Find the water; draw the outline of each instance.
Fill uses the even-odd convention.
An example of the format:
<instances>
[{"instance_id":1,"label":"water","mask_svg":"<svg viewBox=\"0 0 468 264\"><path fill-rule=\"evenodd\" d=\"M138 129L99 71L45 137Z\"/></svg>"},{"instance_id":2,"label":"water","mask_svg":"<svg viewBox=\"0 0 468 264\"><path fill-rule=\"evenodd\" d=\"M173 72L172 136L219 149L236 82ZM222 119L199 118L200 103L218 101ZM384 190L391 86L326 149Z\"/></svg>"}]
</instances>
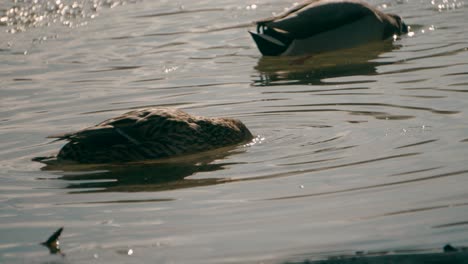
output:
<instances>
[{"instance_id":1,"label":"water","mask_svg":"<svg viewBox=\"0 0 468 264\"><path fill-rule=\"evenodd\" d=\"M59 261L75 263L252 263L256 262L275 263L297 259L312 259L361 251L424 250L440 251L443 245L467 246L468 157L468 29L465 1L370 1L383 10L400 14L411 27L412 33L397 40L352 50L292 59L262 58L246 30L254 29L250 22L282 10L291 4L284 1L119 1L35 2L26 0L15 3L5 0L0 3L0 54L2 61L0 68L0 262L13 263ZM132 109L158 105L178 107L194 115L239 117L258 137L255 143L176 163L93 168L77 171L48 170L30 158L55 153L64 143L47 140L46 135L80 129ZM49 255L47 249L37 245L61 226L65 227L61 242L65 257Z\"/></svg>"}]
</instances>

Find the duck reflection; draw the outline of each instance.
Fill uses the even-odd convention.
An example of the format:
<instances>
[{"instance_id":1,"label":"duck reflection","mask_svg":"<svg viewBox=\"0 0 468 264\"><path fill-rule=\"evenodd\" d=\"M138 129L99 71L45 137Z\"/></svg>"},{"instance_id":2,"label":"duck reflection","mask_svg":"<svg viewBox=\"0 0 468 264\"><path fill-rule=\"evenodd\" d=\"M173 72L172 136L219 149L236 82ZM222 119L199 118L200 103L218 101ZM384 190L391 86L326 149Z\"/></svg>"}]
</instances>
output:
<instances>
[{"instance_id":1,"label":"duck reflection","mask_svg":"<svg viewBox=\"0 0 468 264\"><path fill-rule=\"evenodd\" d=\"M265 56L260 58L255 68L259 73L259 79L254 81L255 86L294 85L301 84L324 85L332 83L326 82L322 81L329 78L359 75L372 75L377 74L377 67L381 65L390 64L392 62L380 62L372 61L378 58L381 54L400 48L391 41L381 41L360 46L354 48L297 57L277 57Z\"/></svg>"},{"instance_id":2,"label":"duck reflection","mask_svg":"<svg viewBox=\"0 0 468 264\"><path fill-rule=\"evenodd\" d=\"M56 167L48 166L42 168L42 170L56 170L61 176L57 179L71 182L65 187L68 189L74 189L73 193L106 192L145 192L171 190L177 189L211 185L225 183L231 181L229 178L209 178L187 179L185 178L200 172L211 172L225 169L226 166L237 164L238 163L213 163L214 161L224 159L229 155L241 152L241 150L234 150L230 151L222 150L218 150L205 153L163 160L141 162L109 165L81 165Z\"/></svg>"}]
</instances>

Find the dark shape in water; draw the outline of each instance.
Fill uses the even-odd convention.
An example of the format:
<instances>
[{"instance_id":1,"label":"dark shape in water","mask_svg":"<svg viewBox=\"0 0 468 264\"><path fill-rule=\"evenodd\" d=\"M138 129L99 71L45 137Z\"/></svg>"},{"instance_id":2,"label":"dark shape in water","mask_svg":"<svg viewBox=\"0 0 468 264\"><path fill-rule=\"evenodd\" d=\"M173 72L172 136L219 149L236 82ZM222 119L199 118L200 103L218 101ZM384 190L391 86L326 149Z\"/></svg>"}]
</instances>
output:
<instances>
[{"instance_id":1,"label":"dark shape in water","mask_svg":"<svg viewBox=\"0 0 468 264\"><path fill-rule=\"evenodd\" d=\"M296 85L300 84L309 85L336 85L331 81L322 81L325 79L357 75L362 76L373 75L377 74L377 66L392 64L392 62L376 61L384 53L399 49L399 47L392 42L388 41L374 42L356 47L337 51L324 52L319 54L294 57L288 57L284 56L276 57L260 57L255 68L260 73L260 79L255 81L255 86L265 86L284 85Z\"/></svg>"},{"instance_id":2,"label":"dark shape in water","mask_svg":"<svg viewBox=\"0 0 468 264\"><path fill-rule=\"evenodd\" d=\"M266 56L278 56L282 55L293 56L309 53L315 53L352 47L375 41L379 41L391 38L394 35L400 35L408 32L408 28L399 16L394 14L386 14L362 1L356 0L308 0L277 16L272 17L257 21L257 33L249 32L255 41L260 52Z\"/></svg>"},{"instance_id":3,"label":"dark shape in water","mask_svg":"<svg viewBox=\"0 0 468 264\"><path fill-rule=\"evenodd\" d=\"M64 228L62 227L61 227L53 233L46 241L40 244L48 248L50 252L50 254L59 254L63 255L61 252L60 247L59 238Z\"/></svg>"},{"instance_id":4,"label":"dark shape in water","mask_svg":"<svg viewBox=\"0 0 468 264\"><path fill-rule=\"evenodd\" d=\"M79 163L89 164L130 162L144 160L165 158L196 153L246 142L254 137L242 122L236 119L226 118L209 118L190 115L180 110L171 108L148 108L129 112L120 116L109 119L97 125L75 132L49 136L51 138L56 138L69 141L60 151L57 156L49 157L39 157L32 160L48 164Z\"/></svg>"},{"instance_id":5,"label":"dark shape in water","mask_svg":"<svg viewBox=\"0 0 468 264\"><path fill-rule=\"evenodd\" d=\"M419 250L387 251L377 252L371 253L362 251L358 251L355 255L346 255L330 256L322 260L305 260L301 261L285 262L285 264L400 264L404 263L413 264L468 264L468 251L466 247L455 248L448 244L442 248L444 252L440 252L440 249L424 250Z\"/></svg>"},{"instance_id":6,"label":"dark shape in water","mask_svg":"<svg viewBox=\"0 0 468 264\"><path fill-rule=\"evenodd\" d=\"M207 152L205 157L200 157L200 154L192 156L183 156L184 161L177 160L172 163L166 160L160 161L147 161L125 166L107 166L91 167L89 173L86 173L87 167L83 165L80 171L77 167L68 167L76 172L71 171L66 172L58 179L67 181L70 184L65 188L73 190L72 193L109 192L153 192L213 185L226 183L236 181L235 179L225 178L186 178L197 173L223 170L225 166L233 165L235 163L221 163L209 164L214 161L222 159L228 155L234 153L225 148L223 149Z\"/></svg>"},{"instance_id":7,"label":"dark shape in water","mask_svg":"<svg viewBox=\"0 0 468 264\"><path fill-rule=\"evenodd\" d=\"M453 252L457 252L458 250L458 249L449 244L448 244L443 247L443 251L446 253Z\"/></svg>"}]
</instances>

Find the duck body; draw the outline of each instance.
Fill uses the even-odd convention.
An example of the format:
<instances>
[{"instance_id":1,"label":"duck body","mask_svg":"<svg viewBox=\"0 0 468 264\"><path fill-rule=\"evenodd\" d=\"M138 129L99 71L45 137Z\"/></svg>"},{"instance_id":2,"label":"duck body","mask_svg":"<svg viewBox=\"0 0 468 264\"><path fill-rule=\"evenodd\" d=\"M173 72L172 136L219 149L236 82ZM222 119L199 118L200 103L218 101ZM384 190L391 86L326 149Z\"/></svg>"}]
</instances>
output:
<instances>
[{"instance_id":1,"label":"duck body","mask_svg":"<svg viewBox=\"0 0 468 264\"><path fill-rule=\"evenodd\" d=\"M398 15L384 13L362 1L356 0L310 0L300 4L280 15L257 21L257 32L250 32L261 53L267 56L292 56L310 53L316 53L352 47L371 42L384 40L407 32L407 27Z\"/></svg>"},{"instance_id":2,"label":"duck body","mask_svg":"<svg viewBox=\"0 0 468 264\"><path fill-rule=\"evenodd\" d=\"M44 158L33 159L48 164L55 164L62 162L83 163L88 164L129 162L150 159L156 159L194 153L237 144L251 140L253 136L244 124L237 119L225 118L209 118L190 115L178 109L166 108L148 108L129 112L117 117L109 119L97 125L75 132L50 136L48 138L56 138L69 141L59 152L56 156Z\"/></svg>"}]
</instances>

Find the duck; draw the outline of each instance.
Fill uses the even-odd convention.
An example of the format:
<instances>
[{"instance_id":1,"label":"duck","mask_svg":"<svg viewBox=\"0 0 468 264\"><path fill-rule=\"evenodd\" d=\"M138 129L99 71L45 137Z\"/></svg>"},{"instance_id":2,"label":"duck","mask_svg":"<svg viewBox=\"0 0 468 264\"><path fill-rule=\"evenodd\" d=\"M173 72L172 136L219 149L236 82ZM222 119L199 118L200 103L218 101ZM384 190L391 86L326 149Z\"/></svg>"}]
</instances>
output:
<instances>
[{"instance_id":1,"label":"duck","mask_svg":"<svg viewBox=\"0 0 468 264\"><path fill-rule=\"evenodd\" d=\"M259 50L265 56L297 56L349 48L375 41L380 41L408 33L408 26L403 22L401 17L395 14L386 14L365 2L358 0L309 0L293 7L281 14L254 22L256 26L256 32L249 31Z\"/></svg>"},{"instance_id":2,"label":"duck","mask_svg":"<svg viewBox=\"0 0 468 264\"><path fill-rule=\"evenodd\" d=\"M52 135L47 137L68 141L55 156L43 157L37 157L32 160L47 164L56 165L61 163L84 164L120 163L144 160L167 158L211 150L250 141L254 137L247 127L238 119L222 117L213 118L191 115L179 109L159 107L151 107L125 113L121 115L104 121L98 124L75 132Z\"/></svg>"}]
</instances>

